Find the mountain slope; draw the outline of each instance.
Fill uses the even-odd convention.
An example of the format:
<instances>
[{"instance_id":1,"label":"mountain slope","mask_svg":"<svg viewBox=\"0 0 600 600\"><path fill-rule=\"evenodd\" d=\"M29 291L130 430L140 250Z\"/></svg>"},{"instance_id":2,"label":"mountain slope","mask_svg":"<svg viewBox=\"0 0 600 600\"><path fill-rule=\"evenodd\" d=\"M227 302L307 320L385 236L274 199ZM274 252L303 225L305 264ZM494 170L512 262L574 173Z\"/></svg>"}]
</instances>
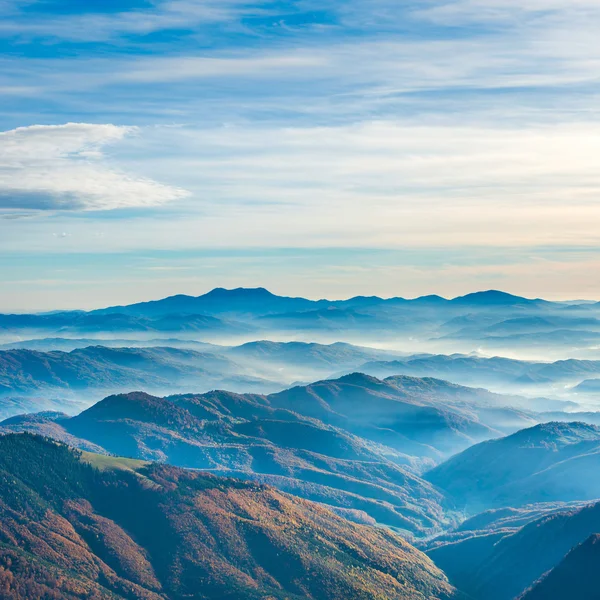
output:
<instances>
[{"instance_id":1,"label":"mountain slope","mask_svg":"<svg viewBox=\"0 0 600 600\"><path fill-rule=\"evenodd\" d=\"M489 291L476 292L460 297L455 298L450 302L455 305L486 308L503 307L539 306L547 303L541 299L534 300L528 299L497 290L487 290Z\"/></svg>"},{"instance_id":2,"label":"mountain slope","mask_svg":"<svg viewBox=\"0 0 600 600\"><path fill-rule=\"evenodd\" d=\"M427 473L426 479L449 493L461 507L471 514L490 508L506 506L514 507L539 502L590 500L600 497L600 486L595 477L590 476L600 465L600 428L582 423L548 423L530 428L498 440L492 440L472 447L445 462Z\"/></svg>"},{"instance_id":3,"label":"mountain slope","mask_svg":"<svg viewBox=\"0 0 600 600\"><path fill-rule=\"evenodd\" d=\"M326 370L329 375L333 370L344 368L350 365L357 366L368 359L377 356L391 356L395 353L338 342L327 345L314 343L294 342L275 342L263 340L244 344L230 349L226 354L237 360L250 360L260 363L273 363L290 367L297 366L308 367L312 369Z\"/></svg>"},{"instance_id":4,"label":"mountain slope","mask_svg":"<svg viewBox=\"0 0 600 600\"><path fill-rule=\"evenodd\" d=\"M498 531L494 534L485 534L434 548L427 553L440 568L446 572L453 583L475 600L512 600L522 594L546 573L560 564L564 557L575 547L600 530L600 504L594 504L577 510L553 514L531 522L515 532ZM581 599L573 590L555 597L562 600L568 598ZM549 600L555 596L536 596ZM542 591L547 591L549 587L545 586Z\"/></svg>"},{"instance_id":5,"label":"mountain slope","mask_svg":"<svg viewBox=\"0 0 600 600\"><path fill-rule=\"evenodd\" d=\"M352 524L311 503L285 496L269 488L168 467L110 459L98 461L94 455L82 456L62 445L24 434L3 436L0 440L0 579L2 598L80 598L157 600L161 598L234 599L373 599L377 598L427 600L452 598L454 592L442 575L423 554L389 532Z\"/></svg>"},{"instance_id":6,"label":"mountain slope","mask_svg":"<svg viewBox=\"0 0 600 600\"><path fill-rule=\"evenodd\" d=\"M179 332L224 334L243 333L253 330L249 325L201 314L188 314L179 312L160 314L153 317L139 316L114 312L101 313L66 312L43 315L0 315L0 333L19 333L52 332L57 335L74 334L113 333L134 332L138 333Z\"/></svg>"},{"instance_id":7,"label":"mountain slope","mask_svg":"<svg viewBox=\"0 0 600 600\"><path fill-rule=\"evenodd\" d=\"M565 598L575 598L579 600L597 600L600 587L600 578L598 574L598 566L600 562L600 534L594 534L581 544L572 550L555 568L546 575L522 596L520 600L561 600Z\"/></svg>"}]
</instances>

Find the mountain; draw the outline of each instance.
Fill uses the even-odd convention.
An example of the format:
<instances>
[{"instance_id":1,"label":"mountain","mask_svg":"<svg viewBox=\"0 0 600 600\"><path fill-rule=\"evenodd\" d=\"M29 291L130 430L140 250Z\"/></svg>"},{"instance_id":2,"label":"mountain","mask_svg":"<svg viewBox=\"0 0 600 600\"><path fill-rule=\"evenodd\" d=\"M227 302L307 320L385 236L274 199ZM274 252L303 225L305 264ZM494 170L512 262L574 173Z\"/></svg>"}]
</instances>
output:
<instances>
[{"instance_id":1,"label":"mountain","mask_svg":"<svg viewBox=\"0 0 600 600\"><path fill-rule=\"evenodd\" d=\"M354 373L338 379L318 382L307 386L300 386L270 395L268 399L271 406L299 412L305 416L318 419L327 424L342 428L355 434L407 454L435 459L471 445L474 441L498 436L498 432L480 422L477 417L454 407L439 403L426 392L420 395L415 384L408 392L402 383L406 380L391 378L384 381L359 373Z\"/></svg>"},{"instance_id":2,"label":"mountain","mask_svg":"<svg viewBox=\"0 0 600 600\"><path fill-rule=\"evenodd\" d=\"M533 300L528 299L497 290L486 291L473 293L451 300L452 304L457 305L486 308L491 307L523 307L541 306L545 304L552 304L539 299Z\"/></svg>"},{"instance_id":3,"label":"mountain","mask_svg":"<svg viewBox=\"0 0 600 600\"><path fill-rule=\"evenodd\" d=\"M295 495L325 503L351 518L383 524L418 538L433 534L455 521L454 508L437 489L417 476L421 471L479 440L503 435L484 423L488 421L510 430L531 424L530 416L492 404L502 398L482 390L473 390L435 380L398 377L382 381L358 373L335 380L322 381L269 395L239 394L223 391L161 398L140 393L110 396L74 418L18 417L1 423L3 431L41 433L82 448L148 460L164 461L182 467L216 470L269 483Z\"/></svg>"},{"instance_id":4,"label":"mountain","mask_svg":"<svg viewBox=\"0 0 600 600\"><path fill-rule=\"evenodd\" d=\"M587 379L582 382L574 388L574 391L579 394L600 394L600 378L596 378L594 379Z\"/></svg>"},{"instance_id":5,"label":"mountain","mask_svg":"<svg viewBox=\"0 0 600 600\"><path fill-rule=\"evenodd\" d=\"M558 423L554 422L535 426L501 439L488 441L474 446L448 460L427 473L424 478L448 493L468 513L473 514L488 508L517 507L540 502L562 502L591 500L600 497L600 484L594 474L600 465L600 428L582 423Z\"/></svg>"},{"instance_id":6,"label":"mountain","mask_svg":"<svg viewBox=\"0 0 600 600\"><path fill-rule=\"evenodd\" d=\"M150 317L111 312L74 313L70 312L45 315L0 315L0 332L5 334L26 335L51 332L57 336L108 333L115 334L134 333L155 335L164 332L180 332L228 335L243 334L254 331L250 325L200 314L168 313Z\"/></svg>"},{"instance_id":7,"label":"mountain","mask_svg":"<svg viewBox=\"0 0 600 600\"><path fill-rule=\"evenodd\" d=\"M314 504L287 496L268 487L159 465L80 453L42 438L25 434L0 437L0 589L5 599L37 598L158 600L167 598L300 600L377 599L449 600L455 593L441 572L422 553L388 531L351 523Z\"/></svg>"},{"instance_id":8,"label":"mountain","mask_svg":"<svg viewBox=\"0 0 600 600\"><path fill-rule=\"evenodd\" d=\"M261 390L280 389L281 385L268 382L252 376L244 368L225 356L185 349L165 348L110 348L95 346L68 352L40 352L28 350L0 351L0 394L42 394L47 396L62 391L73 391L100 390L104 392L119 391L124 388L143 387L152 390L184 390L187 386L207 390L219 386L228 386L234 389L248 389L258 385Z\"/></svg>"},{"instance_id":9,"label":"mountain","mask_svg":"<svg viewBox=\"0 0 600 600\"><path fill-rule=\"evenodd\" d=\"M560 330L565 328L572 329L585 329L598 330L600 327L600 320L593 318L585 318L567 317L563 315L555 315L542 317L538 316L519 317L505 320L488 327L482 331L484 334L497 335L518 334Z\"/></svg>"},{"instance_id":10,"label":"mountain","mask_svg":"<svg viewBox=\"0 0 600 600\"><path fill-rule=\"evenodd\" d=\"M577 600L597 600L600 587L600 579L598 575L598 566L600 562L600 534L593 534L587 540L575 548L555 567L522 596L519 600L561 600L565 598L577 598Z\"/></svg>"},{"instance_id":11,"label":"mountain","mask_svg":"<svg viewBox=\"0 0 600 600\"><path fill-rule=\"evenodd\" d=\"M420 377L436 377L464 385L513 390L518 391L534 387L547 387L551 389L554 384L577 384L591 375L600 374L600 361L571 359L552 362L537 362L495 357L487 358L463 354L439 355L420 354L396 359L391 361L370 361L358 367L361 371L379 377L386 377L402 374Z\"/></svg>"},{"instance_id":12,"label":"mountain","mask_svg":"<svg viewBox=\"0 0 600 600\"><path fill-rule=\"evenodd\" d=\"M578 595L577 590L589 589L596 576L587 568L591 563L582 561L580 575L588 579L572 580L573 587L557 587L553 589L549 584L556 582L557 586L565 582L564 576L569 576L569 571L562 568L565 557L573 549L600 530L600 504L596 503L579 509L551 514L529 523L516 531L499 530L495 533L485 533L454 543L438 546L427 552L436 564L447 573L452 583L474 600L513 600L534 586L530 593L536 593L533 599L574 599L597 598L598 588L595 589L595 596ZM548 571L552 577L553 568L557 568L556 579L553 578L536 592L536 584ZM597 548L585 547L582 552L591 558L597 552ZM572 556L567 562L567 568L575 562Z\"/></svg>"},{"instance_id":13,"label":"mountain","mask_svg":"<svg viewBox=\"0 0 600 600\"><path fill-rule=\"evenodd\" d=\"M300 386L266 397L264 401L274 408L282 408L342 429L376 443L383 444L408 457L424 458L438 462L444 457L461 450L478 441L501 436L503 431L512 431L533 422L526 416L512 409L496 410L492 407L475 407L472 401L487 394L484 390L474 393L467 389L454 388L446 382L418 381L407 378L391 378L385 381L356 373L336 380L321 381L307 386ZM163 348L129 349L112 349L96 347L66 353L56 352L10 351L0 352L0 390L25 393L45 391L47 396L53 390L85 391L96 395L105 390L119 393L124 387L139 386L161 393L199 386L212 390L220 384L234 389L276 387L283 387L251 376L249 372L226 357L192 351ZM497 422L499 429L487 424ZM44 411L52 407L44 404Z\"/></svg>"},{"instance_id":14,"label":"mountain","mask_svg":"<svg viewBox=\"0 0 600 600\"><path fill-rule=\"evenodd\" d=\"M388 525L410 536L421 537L438 531L452 522L452 507L436 489L411 471L412 463L417 461L389 448L378 447L370 441L295 412L272 406L268 397L218 392L202 395L188 395L160 398L141 393L110 396L74 418L54 414L13 417L0 424L0 431L39 433L83 449L141 459L165 462L182 467L207 470L265 482L298 496L326 504L353 520Z\"/></svg>"},{"instance_id":15,"label":"mountain","mask_svg":"<svg viewBox=\"0 0 600 600\"><path fill-rule=\"evenodd\" d=\"M89 312L77 311L29 315L0 315L0 332L8 343L27 337L159 337L163 334L180 337L202 336L203 341L228 343L268 336L275 337L294 331L309 341L365 343L409 341L420 350L470 351L475 347L501 352L507 349L548 346L545 350L555 357L564 356L566 347L576 346L582 357L600 336L599 323L591 306L576 307L537 299L528 299L498 291L478 292L450 300L437 296L427 296L408 300L403 298L356 297L345 300L314 300L276 295L263 288L229 290L218 288L201 296L178 295L154 301L105 308Z\"/></svg>"},{"instance_id":16,"label":"mountain","mask_svg":"<svg viewBox=\"0 0 600 600\"><path fill-rule=\"evenodd\" d=\"M12 350L19 349L34 350L42 352L58 351L69 352L73 350L87 348L91 346L100 346L112 348L133 348L160 347L185 348L215 353L226 350L225 347L189 339L167 338L133 339L111 338L33 338L0 344L0 350Z\"/></svg>"},{"instance_id":17,"label":"mountain","mask_svg":"<svg viewBox=\"0 0 600 600\"><path fill-rule=\"evenodd\" d=\"M187 314L222 315L229 314L264 315L280 313L308 311L334 307L341 308L395 307L410 308L426 307L469 308L485 308L492 307L510 309L548 307L563 308L562 304L549 302L539 299L532 300L494 290L473 293L450 300L435 295L425 296L409 300L399 297L386 299L374 296L368 297L359 296L345 300L321 300L315 301L304 298L295 298L276 295L263 288L245 288L229 289L217 288L201 296L178 295L159 300L123 306L116 306L98 310L93 312L97 314L114 313L150 317L176 313Z\"/></svg>"},{"instance_id":18,"label":"mountain","mask_svg":"<svg viewBox=\"0 0 600 600\"><path fill-rule=\"evenodd\" d=\"M182 295L173 296L161 300L146 302L125 306L116 306L94 311L94 314L109 314L114 313L130 315L141 317L154 317L174 314L197 315L224 315L228 314L259 315L264 315L272 313L313 309L326 301L320 303L302 298L293 298L277 296L263 288L246 289L242 288L228 290L221 288L217 288L204 295L197 297Z\"/></svg>"}]
</instances>

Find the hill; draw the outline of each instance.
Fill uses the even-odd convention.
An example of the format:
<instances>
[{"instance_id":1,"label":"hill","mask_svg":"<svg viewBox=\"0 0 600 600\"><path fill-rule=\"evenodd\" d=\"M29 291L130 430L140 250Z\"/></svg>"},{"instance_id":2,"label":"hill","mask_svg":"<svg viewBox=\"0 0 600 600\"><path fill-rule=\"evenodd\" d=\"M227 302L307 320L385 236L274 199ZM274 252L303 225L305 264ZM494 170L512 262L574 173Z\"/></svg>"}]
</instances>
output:
<instances>
[{"instance_id":1,"label":"hill","mask_svg":"<svg viewBox=\"0 0 600 600\"><path fill-rule=\"evenodd\" d=\"M570 551L600 530L600 503L565 512L553 513L533 521L514 531L499 530L491 533L484 532L464 540L435 547L427 553L440 568L446 572L452 583L475 600L514 600L530 588L547 573L557 568L556 579L554 577L536 591L536 586L528 593L537 594L531 598L547 600L572 598L578 600L589 597L577 595L577 590L584 590L594 580L596 571L586 571L590 563L583 562L578 566L582 568L581 574L585 579L553 589L548 585L554 582L558 586L566 583L569 573L562 562ZM597 547L583 549L582 554L576 553L575 558L584 554L591 556L597 555ZM575 562L572 557L567 562L567 568Z\"/></svg>"},{"instance_id":2,"label":"hill","mask_svg":"<svg viewBox=\"0 0 600 600\"><path fill-rule=\"evenodd\" d=\"M491 307L512 307L510 308L525 306L539 306L547 303L539 299L534 300L528 299L497 290L487 290L489 291L476 292L460 297L455 298L450 302L455 305L464 305L474 307L480 307L484 308Z\"/></svg>"},{"instance_id":3,"label":"hill","mask_svg":"<svg viewBox=\"0 0 600 600\"><path fill-rule=\"evenodd\" d=\"M10 435L0 438L0 589L7 600L25 598L163 599L167 598L228 599L369 599L381 598L427 600L452 598L454 592L441 572L421 553L390 532L351 523L314 504L286 496L268 487L152 464L105 462L100 471L68 447L31 435Z\"/></svg>"},{"instance_id":4,"label":"hill","mask_svg":"<svg viewBox=\"0 0 600 600\"><path fill-rule=\"evenodd\" d=\"M271 406L299 412L304 415L344 429L375 442L386 445L406 454L435 458L467 447L475 441L498 436L498 432L483 424L474 416L442 403L437 403L431 395L418 393L416 384L409 392L401 385L404 380L391 378L384 381L359 373L354 373L335 380L322 381L306 386L300 386L270 395L268 399Z\"/></svg>"},{"instance_id":5,"label":"hill","mask_svg":"<svg viewBox=\"0 0 600 600\"><path fill-rule=\"evenodd\" d=\"M518 411L503 408L503 397L490 394L484 390L472 390L437 380L396 377L383 381L358 373L337 379L321 381L307 386L299 386L267 396L263 401L274 408L282 408L342 429L376 443L384 444L405 455L440 461L443 457L464 449L475 442L501 436L503 431L511 431L532 424L532 418ZM248 376L227 376L241 371L230 358L187 350L160 348L134 349L110 349L99 347L73 351L69 353L20 351L0 352L0 366L4 364L0 379L6 390L18 388L65 389L110 391L135 386L158 392L193 386L197 383L206 389L220 383L231 384L234 390L247 386L265 389L270 383Z\"/></svg>"},{"instance_id":6,"label":"hill","mask_svg":"<svg viewBox=\"0 0 600 600\"><path fill-rule=\"evenodd\" d=\"M190 387L208 390L217 386L230 387L234 389L252 389L257 385L262 390L281 389L280 385L274 384L250 375L247 369L227 357L211 353L185 349L155 347L151 348L107 348L100 345L66 352L41 352L30 350L18 350L0 351L0 394L42 394L47 395L61 391L101 390L105 394L125 388L142 387L155 391L180 390Z\"/></svg>"},{"instance_id":7,"label":"hill","mask_svg":"<svg viewBox=\"0 0 600 600\"><path fill-rule=\"evenodd\" d=\"M252 331L250 325L232 321L224 320L208 315L179 313L179 312L158 315L154 317L139 316L112 312L103 313L67 312L43 315L0 315L0 332L18 334L53 333L60 336L67 335L108 333L112 334L127 333L153 334L168 332L181 332L211 334L240 334Z\"/></svg>"},{"instance_id":8,"label":"hill","mask_svg":"<svg viewBox=\"0 0 600 600\"><path fill-rule=\"evenodd\" d=\"M289 367L306 367L313 369L326 370L330 374L333 370L351 366L357 366L369 358L387 356L391 357L394 353L366 347L362 347L340 342L326 345L316 343L294 342L275 342L263 340L248 343L229 349L226 354L237 360L250 360L262 363L266 362Z\"/></svg>"},{"instance_id":9,"label":"hill","mask_svg":"<svg viewBox=\"0 0 600 600\"><path fill-rule=\"evenodd\" d=\"M437 380L397 377L382 381L358 373L335 380L323 381L269 395L243 394L221 391L164 398L141 393L112 395L74 418L37 416L13 418L1 424L2 431L41 433L84 449L170 463L182 467L216 470L265 482L304 498L322 502L355 519L383 524L415 537L431 535L455 522L454 507L435 487L418 476L423 470L483 439L502 436L501 431L485 424L491 421L511 431L521 423L530 425L530 417L515 410L485 404L498 397L483 390L472 390Z\"/></svg>"},{"instance_id":10,"label":"hill","mask_svg":"<svg viewBox=\"0 0 600 600\"><path fill-rule=\"evenodd\" d=\"M452 508L435 488L412 472L412 460L389 447L382 447L348 432L289 410L270 406L268 397L213 392L205 395L189 395L160 398L141 393L110 396L74 418L58 415L35 415L11 418L0 425L0 431L41 433L83 449L141 459L165 462L182 467L209 470L268 483L293 494L329 505L351 519L387 525L412 536L420 537L434 533L452 522L447 514Z\"/></svg>"},{"instance_id":11,"label":"hill","mask_svg":"<svg viewBox=\"0 0 600 600\"><path fill-rule=\"evenodd\" d=\"M386 377L403 374L420 377L437 377L459 384L520 392L536 388L552 390L552 386L558 384L564 386L578 384L589 377L600 373L600 361L571 359L552 362L538 362L524 361L499 357L486 358L468 355L456 354L452 355L419 355L400 358L390 361L370 361L358 367L361 371L379 377ZM552 410L552 402L545 400L546 410ZM544 406L543 398L534 405L539 408ZM555 401L555 410L561 402Z\"/></svg>"},{"instance_id":12,"label":"hill","mask_svg":"<svg viewBox=\"0 0 600 600\"><path fill-rule=\"evenodd\" d=\"M575 387L574 391L580 394L600 394L600 379L596 378L585 380Z\"/></svg>"},{"instance_id":13,"label":"hill","mask_svg":"<svg viewBox=\"0 0 600 600\"><path fill-rule=\"evenodd\" d=\"M427 473L426 479L449 493L461 507L471 514L490 508L507 506L516 507L539 502L574 501L590 500L600 497L600 485L593 474L600 465L600 427L581 423L546 423L516 433L507 437L478 444L455 456Z\"/></svg>"},{"instance_id":14,"label":"hill","mask_svg":"<svg viewBox=\"0 0 600 600\"><path fill-rule=\"evenodd\" d=\"M563 560L522 596L519 600L561 600L568 597L580 600L595 600L598 596L598 591L600 587L600 580L598 574L598 566L600 562L600 534L594 534L581 544L572 550Z\"/></svg>"}]
</instances>

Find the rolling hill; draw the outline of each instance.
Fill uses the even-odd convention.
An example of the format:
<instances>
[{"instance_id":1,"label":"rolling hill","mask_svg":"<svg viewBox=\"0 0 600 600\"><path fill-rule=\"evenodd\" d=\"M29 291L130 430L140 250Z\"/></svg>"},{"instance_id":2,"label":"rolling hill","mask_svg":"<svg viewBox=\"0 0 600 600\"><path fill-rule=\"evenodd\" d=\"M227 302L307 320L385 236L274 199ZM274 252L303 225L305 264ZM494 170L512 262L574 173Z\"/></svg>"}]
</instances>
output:
<instances>
[{"instance_id":1,"label":"rolling hill","mask_svg":"<svg viewBox=\"0 0 600 600\"><path fill-rule=\"evenodd\" d=\"M397 377L382 381L358 373L335 380L327 380L269 395L215 391L203 394L176 395L164 398L137 393L110 396L73 418L57 414L28 415L10 418L2 423L0 429L13 432L26 431L46 435L81 448L147 460L157 460L183 467L215 470L268 483L293 494L327 504L350 518L387 525L415 537L430 535L450 526L456 518L453 507L435 487L419 478L418 473L482 439L503 435L484 423L492 421L512 431L521 424L531 425L531 416L493 405L503 397L437 380Z\"/></svg>"},{"instance_id":2,"label":"rolling hill","mask_svg":"<svg viewBox=\"0 0 600 600\"><path fill-rule=\"evenodd\" d=\"M152 317L137 316L128 314L112 313L59 312L50 314L36 315L0 315L0 333L26 335L51 332L57 336L69 335L106 333L110 334L133 333L153 335L171 332L186 332L191 334L218 335L244 334L254 330L249 325L238 322L222 320L212 316L196 314L172 313Z\"/></svg>"}]
</instances>

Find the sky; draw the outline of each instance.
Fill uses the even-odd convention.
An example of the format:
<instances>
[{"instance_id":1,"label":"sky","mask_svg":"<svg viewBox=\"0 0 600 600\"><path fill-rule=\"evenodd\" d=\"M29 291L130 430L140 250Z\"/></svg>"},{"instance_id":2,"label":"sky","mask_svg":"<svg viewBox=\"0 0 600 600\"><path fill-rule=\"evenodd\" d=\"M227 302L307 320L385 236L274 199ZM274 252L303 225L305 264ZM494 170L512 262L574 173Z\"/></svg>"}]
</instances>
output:
<instances>
[{"instance_id":1,"label":"sky","mask_svg":"<svg viewBox=\"0 0 600 600\"><path fill-rule=\"evenodd\" d=\"M276 293L314 298L369 295L414 297L434 293L449 297L483 289L499 289L532 297L569 299L600 298L600 5L597 0L283 0L0 0L0 311L93 308L185 293L199 295L215 287L264 286Z\"/></svg>"}]
</instances>

